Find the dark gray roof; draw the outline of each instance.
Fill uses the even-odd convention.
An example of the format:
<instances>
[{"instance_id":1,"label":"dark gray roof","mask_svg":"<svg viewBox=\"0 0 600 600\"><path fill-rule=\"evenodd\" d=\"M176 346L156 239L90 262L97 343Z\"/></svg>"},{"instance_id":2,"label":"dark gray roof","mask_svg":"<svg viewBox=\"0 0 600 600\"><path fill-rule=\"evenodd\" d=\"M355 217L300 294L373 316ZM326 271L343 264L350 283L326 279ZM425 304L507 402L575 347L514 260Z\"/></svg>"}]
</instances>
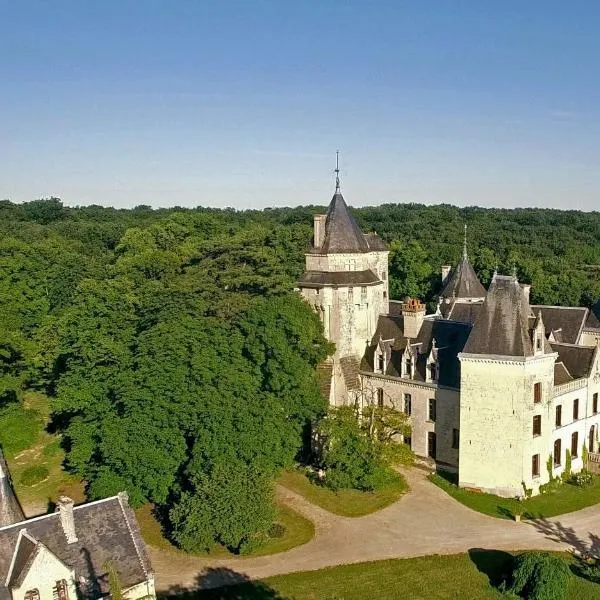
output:
<instances>
[{"instance_id":1,"label":"dark gray roof","mask_svg":"<svg viewBox=\"0 0 600 600\"><path fill-rule=\"evenodd\" d=\"M421 327L418 337L414 340L410 340L411 345L417 355L415 381L426 381L427 360L431 351L434 340L437 349L438 361L438 384L450 387L458 387L460 378L460 367L457 354L462 351L468 337L470 329L468 324L438 319L425 319ZM376 332L366 352L361 365L362 371L374 372L375 353L380 339L386 340L385 347L391 349L391 358L387 365L385 374L394 377L400 377L402 356L407 343L402 330L403 322L401 317L380 316Z\"/></svg>"},{"instance_id":2,"label":"dark gray roof","mask_svg":"<svg viewBox=\"0 0 600 600\"><path fill-rule=\"evenodd\" d=\"M328 208L325 224L325 233L322 246L313 248L313 252L324 253L363 253L375 250L387 250L384 243L375 233L364 235L348 208L341 193L336 191Z\"/></svg>"},{"instance_id":3,"label":"dark gray roof","mask_svg":"<svg viewBox=\"0 0 600 600\"><path fill-rule=\"evenodd\" d=\"M8 468L1 451L0 452L0 527L2 527L22 521L25 517L12 488Z\"/></svg>"},{"instance_id":4,"label":"dark gray roof","mask_svg":"<svg viewBox=\"0 0 600 600\"><path fill-rule=\"evenodd\" d=\"M552 331L560 331L560 337L561 341L574 344L578 342L579 334L586 321L588 314L588 309L584 307L570 307L533 305L531 306L533 313L537 315L538 311L542 312L543 319L547 336Z\"/></svg>"},{"instance_id":5,"label":"dark gray roof","mask_svg":"<svg viewBox=\"0 0 600 600\"><path fill-rule=\"evenodd\" d=\"M550 343L551 347L553 351L558 353L558 361L562 362L572 377L576 379L589 376L592 366L595 349L595 347L578 346L573 344L555 343Z\"/></svg>"},{"instance_id":6,"label":"dark gray roof","mask_svg":"<svg viewBox=\"0 0 600 600\"><path fill-rule=\"evenodd\" d=\"M363 271L344 271L332 272L308 271L303 274L302 279L297 283L302 287L310 287L364 285L372 285L381 281L374 272L370 270Z\"/></svg>"},{"instance_id":7,"label":"dark gray roof","mask_svg":"<svg viewBox=\"0 0 600 600\"><path fill-rule=\"evenodd\" d=\"M478 279L476 274L468 259L466 252L464 252L456 268L452 270L444 287L440 295L444 298L458 297L461 298L483 298L486 294L486 290Z\"/></svg>"},{"instance_id":8,"label":"dark gray roof","mask_svg":"<svg viewBox=\"0 0 600 600\"><path fill-rule=\"evenodd\" d=\"M0 597L8 591L4 586L14 552L15 552L20 530L25 529L30 536L45 546L62 562L75 570L77 577L82 576L96 581L101 593L108 593L104 565L111 559L118 569L123 587L128 587L146 581L151 573L151 567L133 510L129 507L125 493L117 496L75 507L73 512L77 542L68 544L61 525L59 514L55 513L20 522L0 529Z\"/></svg>"},{"instance_id":9,"label":"dark gray roof","mask_svg":"<svg viewBox=\"0 0 600 600\"><path fill-rule=\"evenodd\" d=\"M446 318L450 320L466 323L473 324L481 312L483 306L483 302L454 302L451 307L450 311L447 313Z\"/></svg>"},{"instance_id":10,"label":"dark gray roof","mask_svg":"<svg viewBox=\"0 0 600 600\"><path fill-rule=\"evenodd\" d=\"M569 372L562 361L556 361L554 367L554 385L557 386L572 381L573 379Z\"/></svg>"},{"instance_id":11,"label":"dark gray roof","mask_svg":"<svg viewBox=\"0 0 600 600\"><path fill-rule=\"evenodd\" d=\"M27 567L30 566L38 548L38 543L27 536L23 535L19 539L15 554L15 558L10 580L8 583L10 587L19 586L23 579L27 573Z\"/></svg>"},{"instance_id":12,"label":"dark gray roof","mask_svg":"<svg viewBox=\"0 0 600 600\"><path fill-rule=\"evenodd\" d=\"M598 318L596 316L593 311L590 310L587 318L585 322L584 327L585 329L589 329L596 330L600 329L600 322Z\"/></svg>"},{"instance_id":13,"label":"dark gray roof","mask_svg":"<svg viewBox=\"0 0 600 600\"><path fill-rule=\"evenodd\" d=\"M475 322L464 350L465 353L520 357L533 356L533 350L529 333L529 318L531 310L516 277L496 275L493 279L482 307L481 313Z\"/></svg>"}]
</instances>

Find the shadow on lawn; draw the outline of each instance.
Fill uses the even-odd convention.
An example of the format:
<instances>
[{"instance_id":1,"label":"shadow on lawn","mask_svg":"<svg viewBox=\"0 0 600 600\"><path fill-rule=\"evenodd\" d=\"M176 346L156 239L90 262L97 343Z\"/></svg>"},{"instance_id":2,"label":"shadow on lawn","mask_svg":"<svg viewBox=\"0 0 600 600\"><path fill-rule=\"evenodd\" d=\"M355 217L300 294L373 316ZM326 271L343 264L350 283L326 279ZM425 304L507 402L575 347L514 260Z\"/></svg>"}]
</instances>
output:
<instances>
[{"instance_id":1,"label":"shadow on lawn","mask_svg":"<svg viewBox=\"0 0 600 600\"><path fill-rule=\"evenodd\" d=\"M166 593L159 594L160 600L286 600L283 596L263 582L250 580L246 575L227 568L209 568L197 576L194 588L185 588L178 586L171 587Z\"/></svg>"},{"instance_id":2,"label":"shadow on lawn","mask_svg":"<svg viewBox=\"0 0 600 600\"><path fill-rule=\"evenodd\" d=\"M491 586L498 588L502 582L510 578L513 568L514 559L513 555L503 551L478 548L471 548L468 552L470 558L479 571L487 576Z\"/></svg>"}]
</instances>

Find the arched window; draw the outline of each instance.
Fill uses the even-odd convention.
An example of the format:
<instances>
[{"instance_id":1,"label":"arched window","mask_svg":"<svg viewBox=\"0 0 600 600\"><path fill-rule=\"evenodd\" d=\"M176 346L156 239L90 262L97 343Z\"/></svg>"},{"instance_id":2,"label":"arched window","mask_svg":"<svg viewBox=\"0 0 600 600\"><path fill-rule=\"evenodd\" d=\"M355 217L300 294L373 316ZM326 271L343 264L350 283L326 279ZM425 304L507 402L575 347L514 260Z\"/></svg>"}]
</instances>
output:
<instances>
[{"instance_id":1,"label":"arched window","mask_svg":"<svg viewBox=\"0 0 600 600\"><path fill-rule=\"evenodd\" d=\"M554 466L557 467L561 465L561 454L562 452L561 441L562 440L558 439L554 442L554 449L553 458Z\"/></svg>"}]
</instances>

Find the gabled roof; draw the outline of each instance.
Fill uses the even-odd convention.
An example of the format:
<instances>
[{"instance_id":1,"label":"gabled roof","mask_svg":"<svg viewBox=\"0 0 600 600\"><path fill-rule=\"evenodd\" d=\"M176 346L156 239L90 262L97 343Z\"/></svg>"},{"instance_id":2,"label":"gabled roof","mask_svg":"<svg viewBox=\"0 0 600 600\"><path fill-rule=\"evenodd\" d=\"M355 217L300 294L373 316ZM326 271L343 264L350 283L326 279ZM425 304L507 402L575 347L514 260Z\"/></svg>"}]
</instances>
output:
<instances>
[{"instance_id":1,"label":"gabled roof","mask_svg":"<svg viewBox=\"0 0 600 600\"><path fill-rule=\"evenodd\" d=\"M38 517L0 528L0 599L7 594L5 583L19 537L20 531L25 528L31 537L42 544L59 560L74 570L78 577L83 576L95 583L96 590L104 594L108 592L105 575L104 566L108 560L113 560L119 571L123 587L129 587L146 581L152 572L148 556L134 514L127 501L126 493L109 498L74 507L73 515L78 541L72 544L67 543L58 512Z\"/></svg>"},{"instance_id":2,"label":"gabled roof","mask_svg":"<svg viewBox=\"0 0 600 600\"><path fill-rule=\"evenodd\" d=\"M12 488L9 476L7 465L0 449L0 527L10 525L22 521L25 517Z\"/></svg>"},{"instance_id":3,"label":"gabled roof","mask_svg":"<svg viewBox=\"0 0 600 600\"><path fill-rule=\"evenodd\" d=\"M595 349L597 348L563 343L551 343L552 350L558 353L558 360L562 362L572 377L577 378L589 377L592 368Z\"/></svg>"},{"instance_id":4,"label":"gabled roof","mask_svg":"<svg viewBox=\"0 0 600 600\"><path fill-rule=\"evenodd\" d=\"M532 305L531 308L536 315L541 310L545 326L547 337L553 331L560 332L559 336L555 334L555 338L560 337L561 341L574 344L578 342L579 336L588 316L588 309L584 307L568 307L556 306Z\"/></svg>"},{"instance_id":5,"label":"gabled roof","mask_svg":"<svg viewBox=\"0 0 600 600\"><path fill-rule=\"evenodd\" d=\"M328 208L325 225L325 233L321 247L313 249L323 254L334 253L365 253L377 248L371 248L369 242L374 246L384 243L378 238L376 239L372 236L368 238L363 234L347 206L341 192L336 191Z\"/></svg>"},{"instance_id":6,"label":"gabled roof","mask_svg":"<svg viewBox=\"0 0 600 600\"><path fill-rule=\"evenodd\" d=\"M38 542L28 534L25 529L21 529L19 535L11 563L11 567L6 576L6 583L8 587L14 587L21 578L22 574L26 573L36 553L38 546Z\"/></svg>"},{"instance_id":7,"label":"gabled roof","mask_svg":"<svg viewBox=\"0 0 600 600\"><path fill-rule=\"evenodd\" d=\"M529 318L532 312L516 277L495 275L493 279L482 307L481 312L474 325L464 349L466 354L481 354L502 356L523 357L533 356L533 350L529 332Z\"/></svg>"},{"instance_id":8,"label":"gabled roof","mask_svg":"<svg viewBox=\"0 0 600 600\"><path fill-rule=\"evenodd\" d=\"M486 291L477 276L468 259L466 251L463 251L461 259L456 268L452 270L445 285L440 295L444 298L482 298L486 296Z\"/></svg>"}]
</instances>

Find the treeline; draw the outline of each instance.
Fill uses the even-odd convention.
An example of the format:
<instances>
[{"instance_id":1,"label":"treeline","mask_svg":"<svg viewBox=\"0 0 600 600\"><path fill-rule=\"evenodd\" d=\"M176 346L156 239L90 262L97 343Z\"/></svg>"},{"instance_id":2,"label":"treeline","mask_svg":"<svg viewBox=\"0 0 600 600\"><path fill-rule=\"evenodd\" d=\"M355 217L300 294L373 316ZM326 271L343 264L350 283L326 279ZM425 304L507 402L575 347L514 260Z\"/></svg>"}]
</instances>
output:
<instances>
[{"instance_id":1,"label":"treeline","mask_svg":"<svg viewBox=\"0 0 600 600\"><path fill-rule=\"evenodd\" d=\"M51 399L54 427L63 434L68 468L85 479L91 499L127 489L134 503L151 502L161 506L174 538L186 549L206 548L215 541L240 551L261 540L273 517L272 487L275 474L302 451L307 423L323 414L327 406L318 389L314 368L331 350L322 337L320 322L292 290L304 267L304 253L312 236L312 216L325 206L246 211L178 208L155 210L142 206L127 211L98 207L67 208L57 198L18 205L0 201L0 409L19 403L24 388L43 390ZM521 279L533 283L532 299L540 303L593 305L600 297L600 214L546 210L491 210L445 206L387 205L354 211L364 231L376 230L389 245L391 297L417 296L433 305L440 288L440 265L457 261L462 250L463 224L468 223L469 256L485 284L496 268L505 273L516 268Z\"/></svg>"}]
</instances>

